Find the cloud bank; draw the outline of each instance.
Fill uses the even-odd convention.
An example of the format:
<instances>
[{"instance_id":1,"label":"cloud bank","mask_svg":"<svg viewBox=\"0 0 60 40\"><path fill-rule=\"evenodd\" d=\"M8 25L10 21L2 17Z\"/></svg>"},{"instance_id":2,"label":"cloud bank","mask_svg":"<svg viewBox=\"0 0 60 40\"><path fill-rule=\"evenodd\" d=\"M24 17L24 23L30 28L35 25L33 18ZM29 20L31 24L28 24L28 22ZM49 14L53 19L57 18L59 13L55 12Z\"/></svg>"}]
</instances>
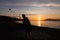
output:
<instances>
[{"instance_id":1,"label":"cloud bank","mask_svg":"<svg viewBox=\"0 0 60 40\"><path fill-rule=\"evenodd\" d=\"M11 6L49 6L47 7L51 6L56 7L60 7L60 0L0 0L0 5L4 5Z\"/></svg>"}]
</instances>

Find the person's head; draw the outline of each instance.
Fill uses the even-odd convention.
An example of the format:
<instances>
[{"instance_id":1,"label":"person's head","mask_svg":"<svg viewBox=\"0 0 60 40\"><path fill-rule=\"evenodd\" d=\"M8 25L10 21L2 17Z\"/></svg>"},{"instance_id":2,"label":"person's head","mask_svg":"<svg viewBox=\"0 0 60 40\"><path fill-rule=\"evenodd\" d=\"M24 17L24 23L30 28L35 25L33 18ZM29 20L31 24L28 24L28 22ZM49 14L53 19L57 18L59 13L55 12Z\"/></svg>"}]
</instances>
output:
<instances>
[{"instance_id":1,"label":"person's head","mask_svg":"<svg viewBox=\"0 0 60 40\"><path fill-rule=\"evenodd\" d=\"M22 14L22 17L25 17L25 14Z\"/></svg>"}]
</instances>

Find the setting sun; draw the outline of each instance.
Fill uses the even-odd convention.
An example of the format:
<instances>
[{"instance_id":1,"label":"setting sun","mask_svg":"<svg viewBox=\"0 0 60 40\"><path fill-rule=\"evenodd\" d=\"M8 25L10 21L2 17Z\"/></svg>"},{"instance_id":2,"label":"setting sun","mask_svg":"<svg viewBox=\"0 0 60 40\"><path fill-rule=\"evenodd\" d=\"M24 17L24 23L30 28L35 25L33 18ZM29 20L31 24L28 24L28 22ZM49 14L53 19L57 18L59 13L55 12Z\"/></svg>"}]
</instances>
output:
<instances>
[{"instance_id":1,"label":"setting sun","mask_svg":"<svg viewBox=\"0 0 60 40\"><path fill-rule=\"evenodd\" d=\"M40 20L42 19L39 17L38 18L38 26L41 26Z\"/></svg>"},{"instance_id":2,"label":"setting sun","mask_svg":"<svg viewBox=\"0 0 60 40\"><path fill-rule=\"evenodd\" d=\"M40 20L40 18L37 19Z\"/></svg>"},{"instance_id":3,"label":"setting sun","mask_svg":"<svg viewBox=\"0 0 60 40\"><path fill-rule=\"evenodd\" d=\"M39 17L36 19L40 21L42 19Z\"/></svg>"}]
</instances>

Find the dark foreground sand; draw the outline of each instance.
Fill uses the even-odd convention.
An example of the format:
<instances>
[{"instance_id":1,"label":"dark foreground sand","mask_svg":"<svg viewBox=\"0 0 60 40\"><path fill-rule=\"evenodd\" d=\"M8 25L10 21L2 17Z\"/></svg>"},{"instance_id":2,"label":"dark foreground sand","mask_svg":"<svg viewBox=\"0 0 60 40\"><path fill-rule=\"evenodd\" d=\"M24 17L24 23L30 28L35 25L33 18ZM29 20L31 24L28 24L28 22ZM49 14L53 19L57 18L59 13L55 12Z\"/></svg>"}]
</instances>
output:
<instances>
[{"instance_id":1,"label":"dark foreground sand","mask_svg":"<svg viewBox=\"0 0 60 40\"><path fill-rule=\"evenodd\" d=\"M30 29L28 28L26 28L28 27L21 23L16 23L16 22L18 19L11 18L9 17L5 17L4 15L3 19L1 15L0 17L0 29L1 35L0 33L1 37L1 40L60 40L60 29L49 28L45 27L39 27L32 25L31 24ZM8 18L10 19L6 20L6 18Z\"/></svg>"}]
</instances>

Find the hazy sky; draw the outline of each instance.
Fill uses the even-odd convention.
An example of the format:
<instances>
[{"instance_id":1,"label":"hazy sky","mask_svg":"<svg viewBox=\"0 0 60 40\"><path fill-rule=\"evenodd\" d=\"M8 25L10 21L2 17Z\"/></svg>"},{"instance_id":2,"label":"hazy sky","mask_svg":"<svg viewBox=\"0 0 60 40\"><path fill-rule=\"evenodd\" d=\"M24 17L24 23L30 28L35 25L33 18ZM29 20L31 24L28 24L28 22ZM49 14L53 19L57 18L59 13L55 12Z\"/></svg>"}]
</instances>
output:
<instances>
[{"instance_id":1,"label":"hazy sky","mask_svg":"<svg viewBox=\"0 0 60 40\"><path fill-rule=\"evenodd\" d=\"M0 15L16 15L24 13L27 14L37 14L46 18L60 18L60 0L0 0ZM11 8L11 11L7 10L10 8Z\"/></svg>"}]
</instances>

